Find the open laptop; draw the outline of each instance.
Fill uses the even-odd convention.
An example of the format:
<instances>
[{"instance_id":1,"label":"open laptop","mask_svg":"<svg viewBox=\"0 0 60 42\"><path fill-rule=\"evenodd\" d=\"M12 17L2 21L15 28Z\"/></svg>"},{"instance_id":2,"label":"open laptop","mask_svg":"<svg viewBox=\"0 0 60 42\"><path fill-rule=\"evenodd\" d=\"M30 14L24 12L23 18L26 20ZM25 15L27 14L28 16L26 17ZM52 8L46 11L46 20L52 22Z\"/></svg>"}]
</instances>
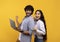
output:
<instances>
[{"instance_id":1,"label":"open laptop","mask_svg":"<svg viewBox=\"0 0 60 42\"><path fill-rule=\"evenodd\" d=\"M10 20L10 24L12 28L16 28L15 22L11 19L8 20ZM23 32L21 29L20 32Z\"/></svg>"},{"instance_id":2,"label":"open laptop","mask_svg":"<svg viewBox=\"0 0 60 42\"><path fill-rule=\"evenodd\" d=\"M10 24L12 28L16 28L15 22L11 19L8 20L10 20Z\"/></svg>"}]
</instances>

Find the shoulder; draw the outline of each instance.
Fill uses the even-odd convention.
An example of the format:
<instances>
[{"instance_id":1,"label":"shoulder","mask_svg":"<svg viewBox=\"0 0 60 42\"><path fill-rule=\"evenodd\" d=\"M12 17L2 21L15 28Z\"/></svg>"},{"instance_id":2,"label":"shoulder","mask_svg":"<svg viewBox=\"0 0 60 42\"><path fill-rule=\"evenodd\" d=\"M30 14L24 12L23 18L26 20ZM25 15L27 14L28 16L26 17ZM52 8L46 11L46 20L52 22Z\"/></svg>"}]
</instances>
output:
<instances>
[{"instance_id":1,"label":"shoulder","mask_svg":"<svg viewBox=\"0 0 60 42\"><path fill-rule=\"evenodd\" d=\"M28 19L30 20L28 21L34 21L34 19L31 15Z\"/></svg>"},{"instance_id":2,"label":"shoulder","mask_svg":"<svg viewBox=\"0 0 60 42\"><path fill-rule=\"evenodd\" d=\"M38 24L42 24L40 25L44 24L42 20L38 20L37 23Z\"/></svg>"}]
</instances>

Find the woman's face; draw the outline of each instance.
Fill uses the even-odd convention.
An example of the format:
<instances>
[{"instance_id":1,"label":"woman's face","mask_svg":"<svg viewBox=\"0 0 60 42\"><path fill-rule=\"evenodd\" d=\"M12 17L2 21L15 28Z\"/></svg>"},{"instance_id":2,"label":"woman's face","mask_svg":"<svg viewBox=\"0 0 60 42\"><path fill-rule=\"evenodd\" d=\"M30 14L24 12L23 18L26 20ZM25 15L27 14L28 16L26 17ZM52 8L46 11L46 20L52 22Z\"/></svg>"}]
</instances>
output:
<instances>
[{"instance_id":1,"label":"woman's face","mask_svg":"<svg viewBox=\"0 0 60 42\"><path fill-rule=\"evenodd\" d=\"M41 15L42 14L38 11L37 10L35 14L35 18L36 20L40 19Z\"/></svg>"}]
</instances>

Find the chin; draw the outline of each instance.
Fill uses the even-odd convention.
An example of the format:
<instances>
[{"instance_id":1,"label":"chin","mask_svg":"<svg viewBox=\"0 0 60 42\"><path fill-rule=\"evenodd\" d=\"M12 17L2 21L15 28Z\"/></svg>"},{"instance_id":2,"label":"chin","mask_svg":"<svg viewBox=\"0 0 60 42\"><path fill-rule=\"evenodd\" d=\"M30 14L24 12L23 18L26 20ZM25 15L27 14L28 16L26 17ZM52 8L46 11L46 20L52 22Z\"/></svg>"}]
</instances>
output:
<instances>
[{"instance_id":1,"label":"chin","mask_svg":"<svg viewBox=\"0 0 60 42\"><path fill-rule=\"evenodd\" d=\"M27 14L27 16L30 16L30 14Z\"/></svg>"},{"instance_id":2,"label":"chin","mask_svg":"<svg viewBox=\"0 0 60 42\"><path fill-rule=\"evenodd\" d=\"M40 20L38 18L35 20Z\"/></svg>"}]
</instances>

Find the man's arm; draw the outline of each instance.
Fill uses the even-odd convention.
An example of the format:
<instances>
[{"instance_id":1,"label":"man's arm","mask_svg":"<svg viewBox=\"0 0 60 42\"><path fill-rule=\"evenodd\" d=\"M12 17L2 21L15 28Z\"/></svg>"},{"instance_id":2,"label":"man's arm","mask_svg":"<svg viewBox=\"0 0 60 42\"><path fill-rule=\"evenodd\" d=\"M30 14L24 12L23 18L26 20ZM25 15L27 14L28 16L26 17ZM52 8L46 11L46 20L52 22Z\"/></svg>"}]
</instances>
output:
<instances>
[{"instance_id":1,"label":"man's arm","mask_svg":"<svg viewBox=\"0 0 60 42\"><path fill-rule=\"evenodd\" d=\"M28 27L30 28L29 31L24 31L19 28L19 26L18 17L16 15L16 22L18 26L18 27L15 28L17 29L14 29L26 35L31 35L32 31L31 33L31 28L33 28L34 22L33 18L30 22L29 20L29 24Z\"/></svg>"},{"instance_id":2,"label":"man's arm","mask_svg":"<svg viewBox=\"0 0 60 42\"><path fill-rule=\"evenodd\" d=\"M18 16L16 16L16 21L17 27L15 28L14 29L19 32L21 32L20 26L22 25L18 22Z\"/></svg>"},{"instance_id":3,"label":"man's arm","mask_svg":"<svg viewBox=\"0 0 60 42\"><path fill-rule=\"evenodd\" d=\"M29 32L30 31L22 31L21 33L25 34L26 35L30 35Z\"/></svg>"},{"instance_id":4,"label":"man's arm","mask_svg":"<svg viewBox=\"0 0 60 42\"><path fill-rule=\"evenodd\" d=\"M28 31L24 31L23 34L31 35L32 34L32 30L34 26L34 20L32 19L30 20L29 21L28 25L27 25L29 30Z\"/></svg>"},{"instance_id":5,"label":"man's arm","mask_svg":"<svg viewBox=\"0 0 60 42\"><path fill-rule=\"evenodd\" d=\"M23 30L22 30L17 27L15 28L14 29L19 32L23 32Z\"/></svg>"},{"instance_id":6,"label":"man's arm","mask_svg":"<svg viewBox=\"0 0 60 42\"><path fill-rule=\"evenodd\" d=\"M17 26L19 26L18 17L19 16L16 16L16 20Z\"/></svg>"},{"instance_id":7,"label":"man's arm","mask_svg":"<svg viewBox=\"0 0 60 42\"><path fill-rule=\"evenodd\" d=\"M18 20L18 16L16 16L16 22L18 27L15 28L15 30L17 30L19 32L23 33L27 35L29 35L28 31L24 31L20 29L21 24L19 24Z\"/></svg>"},{"instance_id":8,"label":"man's arm","mask_svg":"<svg viewBox=\"0 0 60 42\"><path fill-rule=\"evenodd\" d=\"M27 25L28 31L23 31L23 34L30 35L32 34L32 30L34 26L34 20L31 18L30 17L28 24Z\"/></svg>"}]
</instances>

